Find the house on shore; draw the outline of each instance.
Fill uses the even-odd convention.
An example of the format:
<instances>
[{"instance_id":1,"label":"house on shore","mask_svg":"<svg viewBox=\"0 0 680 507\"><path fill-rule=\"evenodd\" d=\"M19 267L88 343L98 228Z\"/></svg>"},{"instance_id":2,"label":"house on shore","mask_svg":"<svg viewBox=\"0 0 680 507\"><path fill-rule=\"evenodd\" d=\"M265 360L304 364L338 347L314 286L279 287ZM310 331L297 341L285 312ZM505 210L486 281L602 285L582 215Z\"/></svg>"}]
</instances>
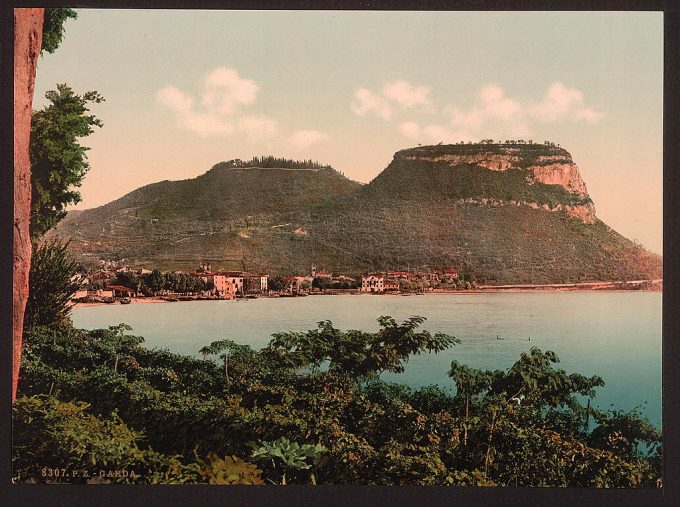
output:
<instances>
[{"instance_id":1,"label":"house on shore","mask_svg":"<svg viewBox=\"0 0 680 507\"><path fill-rule=\"evenodd\" d=\"M269 275L258 273L249 273L237 271L224 271L222 272L195 272L190 274L197 276L206 282L212 282L215 288L214 290L222 297L250 294L256 294L268 292L268 281Z\"/></svg>"},{"instance_id":2,"label":"house on shore","mask_svg":"<svg viewBox=\"0 0 680 507\"><path fill-rule=\"evenodd\" d=\"M225 274L205 272L200 273L191 273L203 280L206 283L212 283L213 287L210 292L214 295L224 298L233 298L236 292L234 286Z\"/></svg>"},{"instance_id":3,"label":"house on shore","mask_svg":"<svg viewBox=\"0 0 680 507\"><path fill-rule=\"evenodd\" d=\"M382 273L373 273L366 275L362 276L362 280L361 287L360 291L368 293L384 293L384 284L385 278Z\"/></svg>"},{"instance_id":4,"label":"house on shore","mask_svg":"<svg viewBox=\"0 0 680 507\"><path fill-rule=\"evenodd\" d=\"M283 278L286 283L285 292L292 294L296 294L304 292L303 285L306 281L310 287L313 278L309 276L284 276Z\"/></svg>"},{"instance_id":5,"label":"house on shore","mask_svg":"<svg viewBox=\"0 0 680 507\"><path fill-rule=\"evenodd\" d=\"M394 280L385 279L383 282L383 288L384 292L399 292L400 290L400 285L398 281Z\"/></svg>"},{"instance_id":6,"label":"house on shore","mask_svg":"<svg viewBox=\"0 0 680 507\"><path fill-rule=\"evenodd\" d=\"M457 269L454 269L451 268L447 269L437 270L433 272L438 275L440 279L457 280L459 277L459 273Z\"/></svg>"},{"instance_id":7,"label":"house on shore","mask_svg":"<svg viewBox=\"0 0 680 507\"><path fill-rule=\"evenodd\" d=\"M112 291L113 297L133 297L131 298L137 297L137 292L133 290L123 286L117 285L109 285L106 289Z\"/></svg>"}]
</instances>

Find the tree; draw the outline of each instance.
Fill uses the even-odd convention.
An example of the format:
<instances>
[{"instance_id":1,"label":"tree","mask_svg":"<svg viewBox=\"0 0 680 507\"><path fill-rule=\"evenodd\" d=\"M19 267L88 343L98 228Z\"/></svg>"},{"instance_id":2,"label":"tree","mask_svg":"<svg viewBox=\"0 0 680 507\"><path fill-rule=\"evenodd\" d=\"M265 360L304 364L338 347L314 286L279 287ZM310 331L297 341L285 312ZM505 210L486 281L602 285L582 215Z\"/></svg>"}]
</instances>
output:
<instances>
[{"instance_id":1,"label":"tree","mask_svg":"<svg viewBox=\"0 0 680 507\"><path fill-rule=\"evenodd\" d=\"M325 360L329 362L329 370L342 372L358 378L374 377L385 371L399 373L404 371L404 365L410 356L424 352L439 352L460 342L457 338L441 333L432 334L427 331L418 331L419 326L427 319L415 315L400 324L387 315L379 318L380 330L375 333L353 330L344 332L333 327L330 321L318 322L318 329L301 332L275 333L267 349L278 356L282 362L292 367L302 367L306 366L319 367Z\"/></svg>"},{"instance_id":2,"label":"tree","mask_svg":"<svg viewBox=\"0 0 680 507\"><path fill-rule=\"evenodd\" d=\"M30 150L31 116L37 59L42 43L42 33L44 14L44 8L31 8L27 9L14 9L14 177L13 202L14 210L13 251L13 356L12 401L16 398L22 349L24 315L29 289L29 274L31 259L30 226L31 202L31 169Z\"/></svg>"},{"instance_id":3,"label":"tree","mask_svg":"<svg viewBox=\"0 0 680 507\"><path fill-rule=\"evenodd\" d=\"M80 194L71 187L79 187L89 167L86 155L88 148L80 145L78 139L92 134L94 126L102 127L102 123L97 117L88 114L88 103L101 103L104 99L95 91L87 92L81 96L76 94L67 84L58 84L57 89L46 92L45 97L52 103L40 111L33 112L30 149L32 172L31 236L35 241L66 216L65 206L80 202Z\"/></svg>"},{"instance_id":4,"label":"tree","mask_svg":"<svg viewBox=\"0 0 680 507\"><path fill-rule=\"evenodd\" d=\"M459 395L464 397L465 401L464 425L464 445L467 445L467 438L468 428L467 423L469 416L469 408L471 399L489 390L494 377L497 373L471 368L454 360L451 364L451 368L448 373L455 383Z\"/></svg>"},{"instance_id":5,"label":"tree","mask_svg":"<svg viewBox=\"0 0 680 507\"><path fill-rule=\"evenodd\" d=\"M151 273L147 274L143 277L143 281L146 287L154 293L160 292L163 288L165 283L165 278L163 274L158 270L154 269Z\"/></svg>"},{"instance_id":6,"label":"tree","mask_svg":"<svg viewBox=\"0 0 680 507\"><path fill-rule=\"evenodd\" d=\"M23 335L25 306L28 298L29 271L31 262L30 222L31 210L31 169L30 140L32 128L32 107L37 59L42 50L53 53L63 38L63 24L68 17L75 18L75 11L68 9L21 8L14 10L14 190L13 195L14 209L13 260L13 361L12 402L15 398L18 383Z\"/></svg>"},{"instance_id":7,"label":"tree","mask_svg":"<svg viewBox=\"0 0 680 507\"><path fill-rule=\"evenodd\" d=\"M65 8L45 8L44 18L42 38L41 51L45 51L49 53L54 53L63 40L64 30L63 26L67 19L77 19L77 13L73 9Z\"/></svg>"},{"instance_id":8,"label":"tree","mask_svg":"<svg viewBox=\"0 0 680 507\"><path fill-rule=\"evenodd\" d=\"M57 240L42 243L34 252L31 261L29 289L29 294L24 322L25 328L31 328L37 325L48 325L61 326L69 323L69 316L71 308L70 299L80 286L79 274L79 265L70 258L67 248L68 243L62 243Z\"/></svg>"},{"instance_id":9,"label":"tree","mask_svg":"<svg viewBox=\"0 0 680 507\"><path fill-rule=\"evenodd\" d=\"M209 355L215 355L220 354L219 358L223 360L225 381L229 382L229 363L230 355L234 355L238 363L251 362L254 356L252 349L248 346L239 344L229 339L224 339L211 342L210 345L202 347L199 351L203 356L204 360Z\"/></svg>"},{"instance_id":10,"label":"tree","mask_svg":"<svg viewBox=\"0 0 680 507\"><path fill-rule=\"evenodd\" d=\"M123 286L134 291L138 291L140 287L140 281L138 276L132 272L128 272L122 271L116 273L115 284Z\"/></svg>"},{"instance_id":11,"label":"tree","mask_svg":"<svg viewBox=\"0 0 680 507\"><path fill-rule=\"evenodd\" d=\"M268 281L268 286L271 291L278 292L286 288L287 284L285 280L282 276L277 276L272 277Z\"/></svg>"}]
</instances>

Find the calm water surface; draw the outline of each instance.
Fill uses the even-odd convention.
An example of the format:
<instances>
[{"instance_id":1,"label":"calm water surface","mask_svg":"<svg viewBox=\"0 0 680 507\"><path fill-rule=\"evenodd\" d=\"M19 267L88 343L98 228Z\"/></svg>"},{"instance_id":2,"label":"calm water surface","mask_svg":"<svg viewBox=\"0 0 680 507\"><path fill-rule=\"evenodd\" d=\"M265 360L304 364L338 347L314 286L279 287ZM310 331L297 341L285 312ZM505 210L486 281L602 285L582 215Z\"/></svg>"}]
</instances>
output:
<instances>
[{"instance_id":1,"label":"calm water surface","mask_svg":"<svg viewBox=\"0 0 680 507\"><path fill-rule=\"evenodd\" d=\"M424 327L432 332L444 332L458 337L463 343L439 354L427 354L411 358L403 374L386 374L383 378L417 387L434 383L451 388L452 382L446 374L453 359L475 368L506 369L533 346L555 351L561 360L558 366L569 372L601 376L607 385L599 390L594 404L604 408L630 409L641 405L644 414L656 425L661 425L661 292L547 292L543 293L497 293L454 295L386 296L312 296L304 298L266 298L244 301L206 301L85 307L73 309L73 320L76 327L91 329L105 327L123 322L133 327L134 333L145 337L145 345L196 356L200 348L214 340L226 338L257 348L267 345L272 333L279 331L312 329L319 320L331 320L336 327L344 329L378 330L377 317L387 314L400 321L413 315L428 317Z\"/></svg>"}]
</instances>

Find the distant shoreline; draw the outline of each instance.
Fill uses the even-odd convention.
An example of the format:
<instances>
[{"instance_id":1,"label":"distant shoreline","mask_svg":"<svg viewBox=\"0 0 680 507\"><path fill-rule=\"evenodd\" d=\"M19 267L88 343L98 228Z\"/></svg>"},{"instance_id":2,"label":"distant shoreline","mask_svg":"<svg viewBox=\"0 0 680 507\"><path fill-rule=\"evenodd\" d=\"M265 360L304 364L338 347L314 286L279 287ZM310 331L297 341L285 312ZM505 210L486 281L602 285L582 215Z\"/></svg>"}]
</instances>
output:
<instances>
[{"instance_id":1,"label":"distant shoreline","mask_svg":"<svg viewBox=\"0 0 680 507\"><path fill-rule=\"evenodd\" d=\"M588 293L593 292L619 293L652 292L662 292L662 287L638 289L629 289L611 288L612 282L598 282L586 287L571 284L504 286L482 286L476 289L443 291L429 291L425 293L357 293L337 294L321 293L311 294L311 296L327 295L378 296L411 296L434 295L476 295L488 293L553 293L576 292ZM160 297L145 297L143 298L131 298L131 304L167 303L174 302L190 302L188 301L169 301ZM78 308L97 306L119 305L121 303L90 302L92 303L75 303L71 307ZM278 299L279 296L262 295L257 297L264 299ZM209 301L230 301L233 299L209 299Z\"/></svg>"}]
</instances>

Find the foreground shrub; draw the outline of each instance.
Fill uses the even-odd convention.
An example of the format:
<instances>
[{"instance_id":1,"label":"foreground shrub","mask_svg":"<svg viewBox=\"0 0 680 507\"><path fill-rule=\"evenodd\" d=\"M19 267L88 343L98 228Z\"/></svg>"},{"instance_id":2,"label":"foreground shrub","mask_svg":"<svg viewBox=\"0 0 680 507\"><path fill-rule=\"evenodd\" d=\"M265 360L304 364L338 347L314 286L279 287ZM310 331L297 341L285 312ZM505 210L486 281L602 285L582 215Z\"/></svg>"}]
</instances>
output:
<instances>
[{"instance_id":1,"label":"foreground shrub","mask_svg":"<svg viewBox=\"0 0 680 507\"><path fill-rule=\"evenodd\" d=\"M532 349L507 370L481 371L453 362L450 372L452 386L414 389L381 381L378 372L401 370L410 355L454 344L454 340L415 330L423 319L413 317L401 325L383 317L378 333L343 332L326 322L306 333L276 334L269 346L257 351L222 339L204 347L206 359L196 359L160 350L146 350L124 325L96 331L33 329L26 342L19 397L15 407L15 480L85 482L84 478L42 477L43 467L95 470L99 467L135 471L137 476L102 478L112 482L134 482L238 484L364 484L637 487L656 487L661 477L661 434L636 413L601 412L581 403L604 383L598 376L586 377L554 368L559 358L552 352ZM332 349L336 342L349 354L343 358ZM83 400L68 404L58 400Z\"/></svg>"}]
</instances>

